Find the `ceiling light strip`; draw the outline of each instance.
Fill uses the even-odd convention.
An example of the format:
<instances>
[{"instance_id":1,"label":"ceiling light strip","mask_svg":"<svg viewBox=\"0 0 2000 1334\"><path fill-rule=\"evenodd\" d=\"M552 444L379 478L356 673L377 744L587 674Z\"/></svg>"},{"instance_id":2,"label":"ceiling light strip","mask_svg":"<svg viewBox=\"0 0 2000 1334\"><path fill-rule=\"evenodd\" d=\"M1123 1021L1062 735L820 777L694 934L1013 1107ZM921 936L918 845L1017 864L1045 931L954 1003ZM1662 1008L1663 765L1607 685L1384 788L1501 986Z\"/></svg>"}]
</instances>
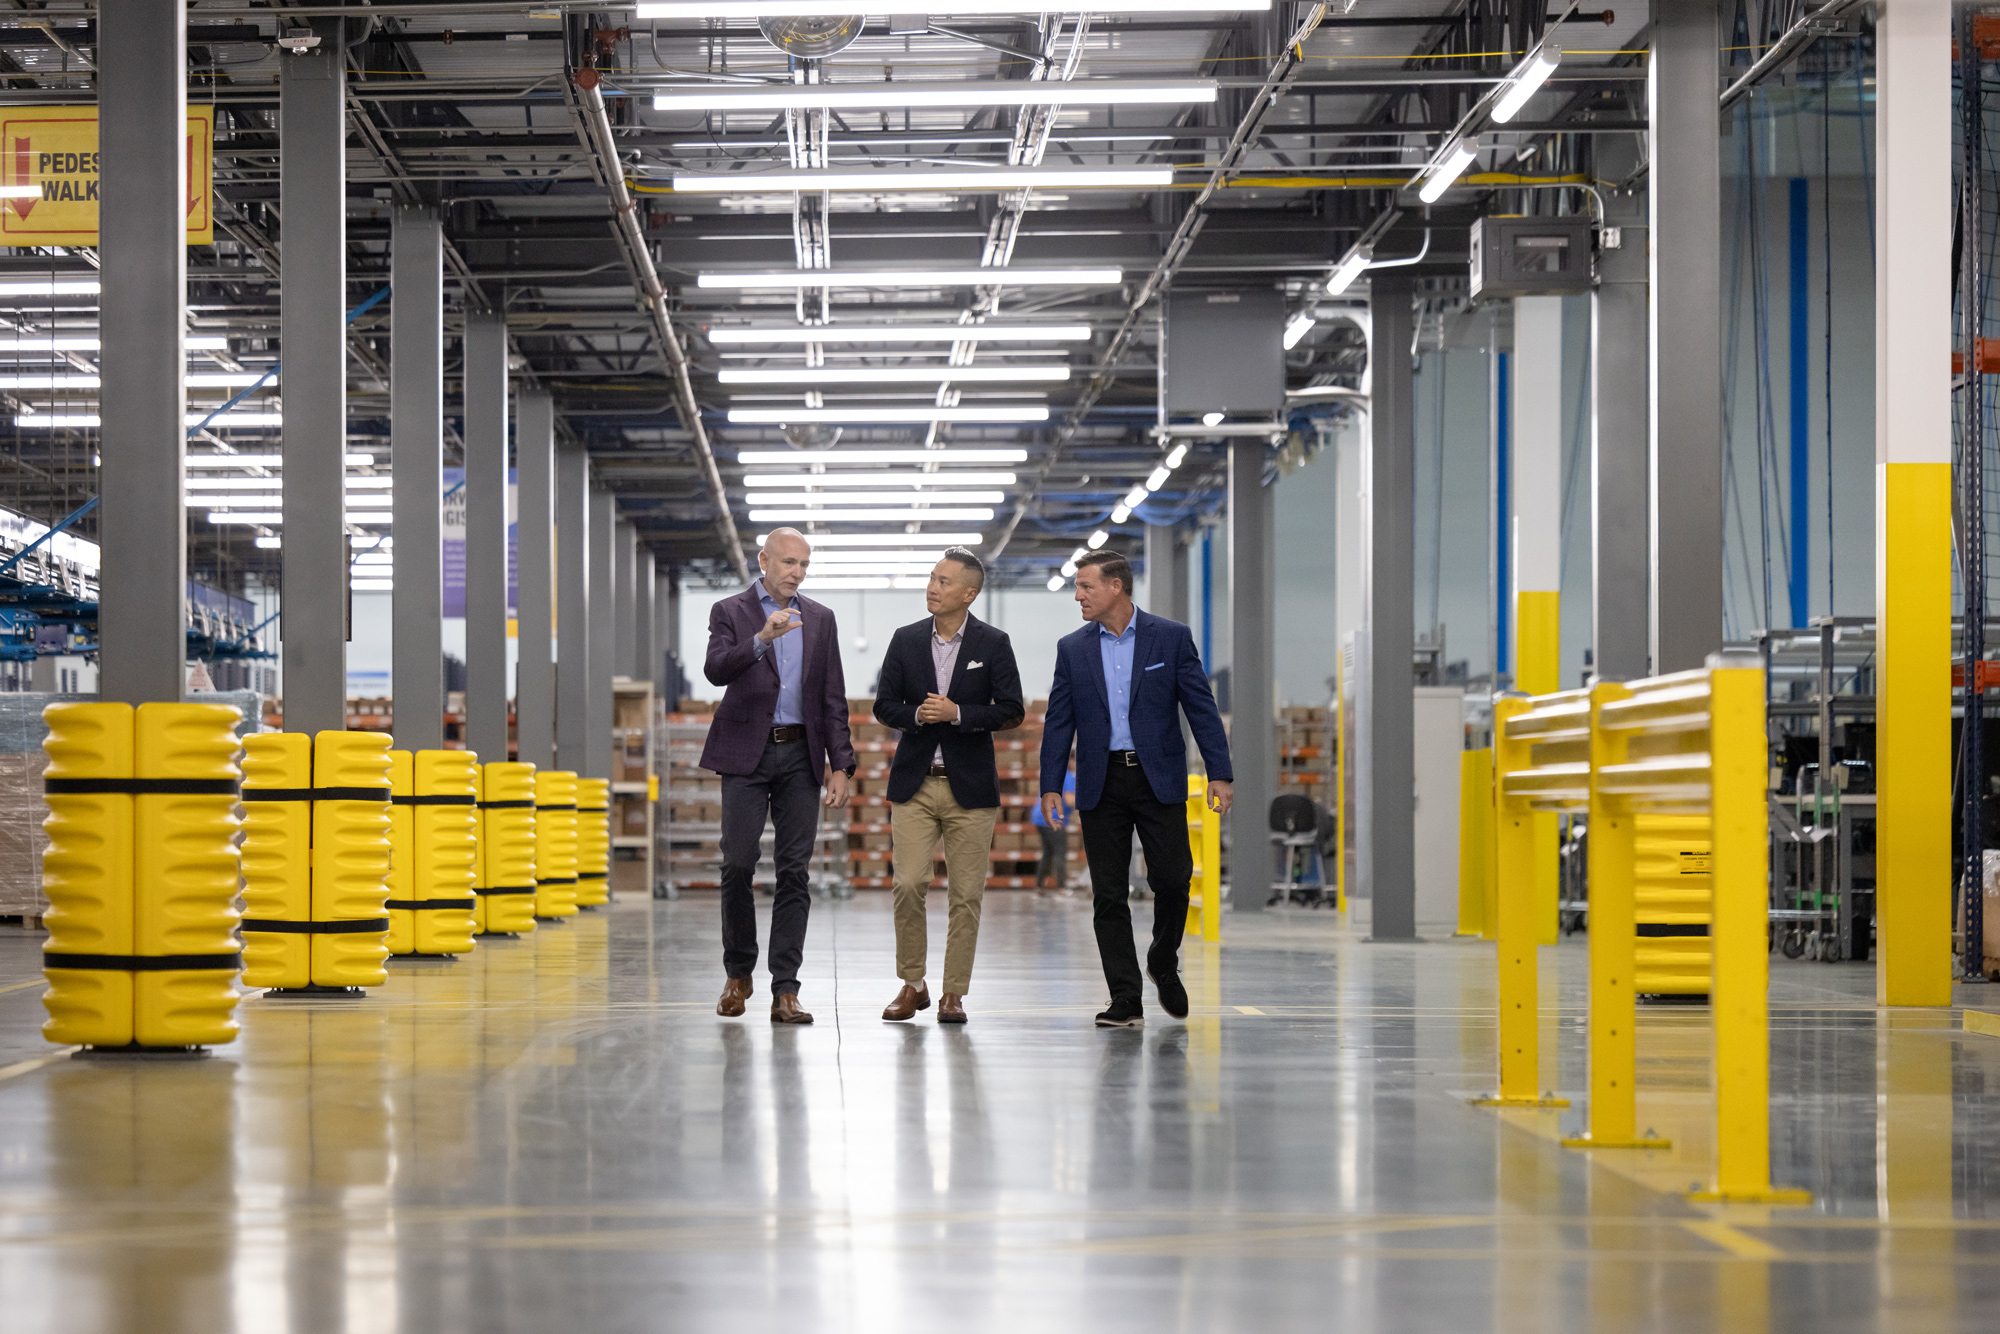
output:
<instances>
[{"instance_id":1,"label":"ceiling light strip","mask_svg":"<svg viewBox=\"0 0 2000 1334\"><path fill-rule=\"evenodd\" d=\"M676 175L670 179L675 193L730 194L840 192L888 193L1034 189L1154 189L1172 185L1174 173L1172 167L1094 169L1056 168L1003 168L938 171L892 169L861 171L784 171L714 175Z\"/></svg>"},{"instance_id":2,"label":"ceiling light strip","mask_svg":"<svg viewBox=\"0 0 2000 1334\"><path fill-rule=\"evenodd\" d=\"M1213 103L1217 96L1217 82L1207 79L1181 80L1087 80L1062 83L990 80L848 83L833 84L707 85L672 88L654 95L655 110L712 112L802 110L896 109L1002 106L1172 105Z\"/></svg>"},{"instance_id":3,"label":"ceiling light strip","mask_svg":"<svg viewBox=\"0 0 2000 1334\"><path fill-rule=\"evenodd\" d=\"M1117 286L1123 279L1122 269L1113 268L1046 269L974 267L950 269L756 272L744 273L701 273L696 285L709 289L861 288L924 288L962 286Z\"/></svg>"}]
</instances>

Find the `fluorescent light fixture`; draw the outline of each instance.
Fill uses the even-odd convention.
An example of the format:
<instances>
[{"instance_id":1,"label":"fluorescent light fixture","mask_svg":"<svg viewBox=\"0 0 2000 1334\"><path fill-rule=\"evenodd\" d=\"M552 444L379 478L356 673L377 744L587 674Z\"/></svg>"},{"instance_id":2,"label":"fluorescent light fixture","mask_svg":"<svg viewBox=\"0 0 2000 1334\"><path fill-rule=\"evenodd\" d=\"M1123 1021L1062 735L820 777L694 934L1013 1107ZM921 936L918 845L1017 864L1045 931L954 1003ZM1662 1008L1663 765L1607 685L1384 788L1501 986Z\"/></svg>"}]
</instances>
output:
<instances>
[{"instance_id":1,"label":"fluorescent light fixture","mask_svg":"<svg viewBox=\"0 0 2000 1334\"><path fill-rule=\"evenodd\" d=\"M77 373L45 373L21 375L0 375L0 389L62 391L94 390L101 388L101 377L95 374ZM264 377L250 372L188 373L184 383L191 388L248 387Z\"/></svg>"},{"instance_id":2,"label":"fluorescent light fixture","mask_svg":"<svg viewBox=\"0 0 2000 1334\"><path fill-rule=\"evenodd\" d=\"M216 525L282 526L283 514L277 511L210 511L206 516L207 521ZM390 516L385 513L363 513L347 512L344 517L348 525L387 526L390 522Z\"/></svg>"},{"instance_id":3,"label":"fluorescent light fixture","mask_svg":"<svg viewBox=\"0 0 2000 1334\"><path fill-rule=\"evenodd\" d=\"M1133 487L1123 498L1123 504L1129 509L1134 509L1146 500L1150 493L1147 487L1142 483Z\"/></svg>"},{"instance_id":4,"label":"fluorescent light fixture","mask_svg":"<svg viewBox=\"0 0 2000 1334\"><path fill-rule=\"evenodd\" d=\"M1426 203L1434 203L1454 183L1476 156L1477 147L1455 139L1446 149L1438 161L1428 170L1426 182L1419 191L1419 198Z\"/></svg>"},{"instance_id":5,"label":"fluorescent light fixture","mask_svg":"<svg viewBox=\"0 0 2000 1334\"><path fill-rule=\"evenodd\" d=\"M1309 312L1304 312L1294 316L1287 324L1284 332L1283 347L1288 351L1294 348L1315 326L1317 322L1314 316Z\"/></svg>"},{"instance_id":6,"label":"fluorescent light fixture","mask_svg":"<svg viewBox=\"0 0 2000 1334\"><path fill-rule=\"evenodd\" d=\"M994 516L993 509L984 507L939 507L923 509L905 506L896 508L845 510L831 514L823 510L801 509L751 510L750 522L783 524L819 521L874 522L990 522Z\"/></svg>"},{"instance_id":7,"label":"fluorescent light fixture","mask_svg":"<svg viewBox=\"0 0 2000 1334\"><path fill-rule=\"evenodd\" d=\"M905 448L900 449L780 450L742 450L737 453L737 461L744 465L781 465L803 467L814 465L858 464L988 464L1025 462L1028 456L1026 449L937 449Z\"/></svg>"},{"instance_id":8,"label":"fluorescent light fixture","mask_svg":"<svg viewBox=\"0 0 2000 1334\"><path fill-rule=\"evenodd\" d=\"M1115 268L1034 269L1007 267L912 270L805 270L753 273L702 273L696 281L700 288L729 289L846 288L907 288L1054 285L1083 286L1114 286L1122 281L1122 270Z\"/></svg>"},{"instance_id":9,"label":"fluorescent light fixture","mask_svg":"<svg viewBox=\"0 0 2000 1334\"><path fill-rule=\"evenodd\" d=\"M871 471L839 474L750 474L743 479L747 487L826 487L902 485L918 488L961 486L1007 486L1016 483L1016 474L1011 472L987 472L933 473Z\"/></svg>"},{"instance_id":10,"label":"fluorescent light fixture","mask_svg":"<svg viewBox=\"0 0 2000 1334\"><path fill-rule=\"evenodd\" d=\"M936 549L917 549L904 551L885 549L813 551L811 559L814 566L823 570L859 563L897 563L916 566L927 569L943 558L944 551L936 535L924 538Z\"/></svg>"},{"instance_id":11,"label":"fluorescent light fixture","mask_svg":"<svg viewBox=\"0 0 2000 1334\"><path fill-rule=\"evenodd\" d=\"M1202 425L1209 427L1219 426L1225 419L1225 413L1217 411L1204 414L1201 419Z\"/></svg>"},{"instance_id":12,"label":"fluorescent light fixture","mask_svg":"<svg viewBox=\"0 0 2000 1334\"><path fill-rule=\"evenodd\" d=\"M27 280L0 280L0 297L23 297L69 295L97 295L100 290L100 283L93 278L89 279Z\"/></svg>"},{"instance_id":13,"label":"fluorescent light fixture","mask_svg":"<svg viewBox=\"0 0 2000 1334\"><path fill-rule=\"evenodd\" d=\"M820 571L822 577L873 576L896 576L925 578L926 582L935 562L921 564L904 561L864 563L836 566Z\"/></svg>"},{"instance_id":14,"label":"fluorescent light fixture","mask_svg":"<svg viewBox=\"0 0 2000 1334\"><path fill-rule=\"evenodd\" d=\"M1065 561L1060 570L1061 577L1067 578L1074 576L1078 568L1076 561L1073 558Z\"/></svg>"},{"instance_id":15,"label":"fluorescent light fixture","mask_svg":"<svg viewBox=\"0 0 2000 1334\"><path fill-rule=\"evenodd\" d=\"M1065 585L1065 576L1058 574L1050 577L1047 583L1048 590L1052 592L1060 592Z\"/></svg>"},{"instance_id":16,"label":"fluorescent light fixture","mask_svg":"<svg viewBox=\"0 0 2000 1334\"><path fill-rule=\"evenodd\" d=\"M282 538L277 536L259 536L254 539L254 546L261 549L282 549Z\"/></svg>"},{"instance_id":17,"label":"fluorescent light fixture","mask_svg":"<svg viewBox=\"0 0 2000 1334\"><path fill-rule=\"evenodd\" d=\"M788 171L671 177L675 193L855 192L874 193L940 192L1034 188L1069 189L1105 188L1135 190L1170 186L1173 182L1172 167L1096 169L1054 168L997 168L960 170Z\"/></svg>"},{"instance_id":18,"label":"fluorescent light fixture","mask_svg":"<svg viewBox=\"0 0 2000 1334\"><path fill-rule=\"evenodd\" d=\"M1510 73L1503 86L1505 90L1491 110L1491 120L1504 125L1512 120L1561 63L1563 53L1559 45L1546 41Z\"/></svg>"},{"instance_id":19,"label":"fluorescent light fixture","mask_svg":"<svg viewBox=\"0 0 2000 1334\"><path fill-rule=\"evenodd\" d=\"M906 505L916 498L926 498L940 504L965 504L994 505L1005 503L1005 493L997 490L963 490L941 489L935 492L883 491L847 492L843 491L754 493L747 497L749 503L763 505L807 506L828 505L835 506L854 505Z\"/></svg>"},{"instance_id":20,"label":"fluorescent light fixture","mask_svg":"<svg viewBox=\"0 0 2000 1334\"><path fill-rule=\"evenodd\" d=\"M101 339L94 335L53 335L42 337L31 335L0 338L0 353L62 351L93 351L101 349ZM226 337L210 336L189 336L184 339L185 349L192 351L226 350L228 341Z\"/></svg>"},{"instance_id":21,"label":"fluorescent light fixture","mask_svg":"<svg viewBox=\"0 0 2000 1334\"><path fill-rule=\"evenodd\" d=\"M1111 510L1110 521L1114 524L1122 524L1130 517L1131 511L1128 505L1121 501Z\"/></svg>"},{"instance_id":22,"label":"fluorescent light fixture","mask_svg":"<svg viewBox=\"0 0 2000 1334\"><path fill-rule=\"evenodd\" d=\"M187 468L241 468L254 467L277 468L283 465L283 455L274 453L253 453L215 454L187 454L183 462ZM372 466L376 456L371 453L347 453L344 457L345 466ZM352 482L361 479L348 479Z\"/></svg>"},{"instance_id":23,"label":"fluorescent light fixture","mask_svg":"<svg viewBox=\"0 0 2000 1334\"><path fill-rule=\"evenodd\" d=\"M252 509L266 509L282 504L283 493L236 494L197 493L186 496L186 505L191 508L213 508L219 510ZM347 510L379 510L393 508L392 497L349 493L344 501Z\"/></svg>"},{"instance_id":24,"label":"fluorescent light fixture","mask_svg":"<svg viewBox=\"0 0 2000 1334\"><path fill-rule=\"evenodd\" d=\"M1185 459L1189 446L1186 442L1177 445L1168 453L1163 466L1170 471L1178 468Z\"/></svg>"},{"instance_id":25,"label":"fluorescent light fixture","mask_svg":"<svg viewBox=\"0 0 2000 1334\"><path fill-rule=\"evenodd\" d=\"M102 424L98 413L25 413L14 416L14 422L18 427L47 429L66 428L95 428ZM281 426L284 420L281 413L232 412L216 417L209 425L210 429L226 429ZM184 424L192 428L207 420L207 413L188 414Z\"/></svg>"},{"instance_id":26,"label":"fluorescent light fixture","mask_svg":"<svg viewBox=\"0 0 2000 1334\"><path fill-rule=\"evenodd\" d=\"M644 0L634 8L637 19L694 20L716 18L810 17L843 16L857 12L852 0ZM1105 0L1091 9L1097 13L1234 12L1267 11L1271 0ZM1037 11L1023 9L1019 0L952 0L947 11L954 16L1016 14Z\"/></svg>"},{"instance_id":27,"label":"fluorescent light fixture","mask_svg":"<svg viewBox=\"0 0 2000 1334\"><path fill-rule=\"evenodd\" d=\"M820 534L810 534L806 539L814 549L816 560L822 553L822 549L830 547L890 547L902 545L933 547L963 546L976 547L983 544L983 535L976 533L883 534ZM769 534L758 534L756 544L761 548L766 544Z\"/></svg>"},{"instance_id":28,"label":"fluorescent light fixture","mask_svg":"<svg viewBox=\"0 0 2000 1334\"><path fill-rule=\"evenodd\" d=\"M250 386L266 379L268 373L252 372L197 372L186 375L185 382L189 388L237 388Z\"/></svg>"},{"instance_id":29,"label":"fluorescent light fixture","mask_svg":"<svg viewBox=\"0 0 2000 1334\"><path fill-rule=\"evenodd\" d=\"M1158 491L1170 477L1172 469L1164 464L1155 468L1142 485L1144 490L1150 493Z\"/></svg>"},{"instance_id":30,"label":"fluorescent light fixture","mask_svg":"<svg viewBox=\"0 0 2000 1334\"><path fill-rule=\"evenodd\" d=\"M1325 284L1326 294L1336 296L1346 292L1355 280L1368 268L1372 258L1372 249L1363 247L1352 250L1342 259L1329 276Z\"/></svg>"},{"instance_id":31,"label":"fluorescent light fixture","mask_svg":"<svg viewBox=\"0 0 2000 1334\"><path fill-rule=\"evenodd\" d=\"M728 414L729 423L737 425L781 425L819 422L849 424L860 423L890 424L943 422L956 423L1030 423L1048 421L1049 409L1045 406L1001 406L992 407L836 408L731 409Z\"/></svg>"},{"instance_id":32,"label":"fluorescent light fixture","mask_svg":"<svg viewBox=\"0 0 2000 1334\"><path fill-rule=\"evenodd\" d=\"M184 348L193 351L204 351L227 350L228 338L221 336L190 335L184 338Z\"/></svg>"},{"instance_id":33,"label":"fluorescent light fixture","mask_svg":"<svg viewBox=\"0 0 2000 1334\"><path fill-rule=\"evenodd\" d=\"M1103 547L1108 540L1109 535L1107 531L1100 529L1093 532L1085 543L1089 549L1094 551Z\"/></svg>"},{"instance_id":34,"label":"fluorescent light fixture","mask_svg":"<svg viewBox=\"0 0 2000 1334\"><path fill-rule=\"evenodd\" d=\"M973 382L1008 382L1067 381L1072 373L1068 366L952 366L940 364L934 366L853 368L803 367L768 369L725 369L718 372L718 382L726 384L844 384Z\"/></svg>"},{"instance_id":35,"label":"fluorescent light fixture","mask_svg":"<svg viewBox=\"0 0 2000 1334\"><path fill-rule=\"evenodd\" d=\"M655 94L653 109L703 112L933 108L998 106L1177 105L1214 102L1218 93L1214 80L1084 80L1064 81L948 80L825 84L711 85L672 88Z\"/></svg>"},{"instance_id":36,"label":"fluorescent light fixture","mask_svg":"<svg viewBox=\"0 0 2000 1334\"><path fill-rule=\"evenodd\" d=\"M721 328L704 331L709 343L717 345L742 345L768 343L911 343L968 341L987 342L1081 341L1090 338L1092 330L1088 325L1042 325L952 324L929 326L804 326L764 329Z\"/></svg>"}]
</instances>

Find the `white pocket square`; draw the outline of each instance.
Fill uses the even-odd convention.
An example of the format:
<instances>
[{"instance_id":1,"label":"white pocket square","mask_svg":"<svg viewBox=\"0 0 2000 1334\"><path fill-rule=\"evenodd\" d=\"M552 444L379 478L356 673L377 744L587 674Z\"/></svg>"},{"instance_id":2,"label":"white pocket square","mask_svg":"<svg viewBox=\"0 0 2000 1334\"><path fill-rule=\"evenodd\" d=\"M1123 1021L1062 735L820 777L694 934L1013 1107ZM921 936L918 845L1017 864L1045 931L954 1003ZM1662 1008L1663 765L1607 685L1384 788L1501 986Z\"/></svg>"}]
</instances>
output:
<instances>
[{"instance_id":1,"label":"white pocket square","mask_svg":"<svg viewBox=\"0 0 2000 1334\"><path fill-rule=\"evenodd\" d=\"M967 669L969 670L981 668L985 665L983 662L975 661L967 663Z\"/></svg>"}]
</instances>

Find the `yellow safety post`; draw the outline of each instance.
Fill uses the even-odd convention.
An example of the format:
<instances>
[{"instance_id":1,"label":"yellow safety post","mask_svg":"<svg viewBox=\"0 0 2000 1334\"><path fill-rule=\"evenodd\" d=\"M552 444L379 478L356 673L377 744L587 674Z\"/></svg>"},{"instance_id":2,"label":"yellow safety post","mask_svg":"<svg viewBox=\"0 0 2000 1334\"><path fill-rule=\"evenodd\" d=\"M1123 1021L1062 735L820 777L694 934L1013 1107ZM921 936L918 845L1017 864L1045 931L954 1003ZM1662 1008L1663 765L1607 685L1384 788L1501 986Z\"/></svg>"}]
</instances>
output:
<instances>
[{"instance_id":1,"label":"yellow safety post","mask_svg":"<svg viewBox=\"0 0 2000 1334\"><path fill-rule=\"evenodd\" d=\"M475 923L481 935L514 935L535 931L536 863L535 766L531 763L494 761L481 765L479 810L480 829L475 867Z\"/></svg>"},{"instance_id":2,"label":"yellow safety post","mask_svg":"<svg viewBox=\"0 0 2000 1334\"><path fill-rule=\"evenodd\" d=\"M610 900L611 843L610 820L610 784L608 780L578 778L577 783L577 835L578 841L576 903L579 908L596 907Z\"/></svg>"},{"instance_id":3,"label":"yellow safety post","mask_svg":"<svg viewBox=\"0 0 2000 1334\"><path fill-rule=\"evenodd\" d=\"M1555 591L1522 589L1517 595L1515 647L1515 681L1518 688L1532 697L1545 697L1557 691L1560 684L1560 593ZM1534 837L1533 880L1537 941L1542 944L1555 944L1559 938L1560 844L1559 814L1540 810L1530 818Z\"/></svg>"},{"instance_id":4,"label":"yellow safety post","mask_svg":"<svg viewBox=\"0 0 2000 1334\"><path fill-rule=\"evenodd\" d=\"M242 924L245 964L244 985L282 991L305 989L312 983L309 926L311 919L311 737L295 733L263 733L244 737L243 838L242 849L245 913Z\"/></svg>"},{"instance_id":5,"label":"yellow safety post","mask_svg":"<svg viewBox=\"0 0 2000 1334\"><path fill-rule=\"evenodd\" d=\"M1495 1096L1474 1100L1476 1106L1565 1107L1568 1101L1541 1092L1539 1082L1538 929L1537 818L1558 803L1576 805L1587 798L1588 760L1570 753L1587 747L1588 705L1577 692L1534 700L1508 691L1494 701L1495 877L1499 1007L1499 1090ZM1558 753L1544 757L1535 753L1543 746Z\"/></svg>"},{"instance_id":6,"label":"yellow safety post","mask_svg":"<svg viewBox=\"0 0 2000 1334\"><path fill-rule=\"evenodd\" d=\"M1207 941L1220 941L1220 816L1208 808L1206 777L1198 774L1188 774L1187 822L1193 871L1185 931Z\"/></svg>"},{"instance_id":7,"label":"yellow safety post","mask_svg":"<svg viewBox=\"0 0 2000 1334\"><path fill-rule=\"evenodd\" d=\"M577 775L571 771L550 770L537 773L534 779L535 802L536 890L534 911L537 918L554 919L575 915L577 891Z\"/></svg>"},{"instance_id":8,"label":"yellow safety post","mask_svg":"<svg viewBox=\"0 0 2000 1334\"><path fill-rule=\"evenodd\" d=\"M45 1037L101 1053L187 1050L234 1040L235 979L243 960L235 938L239 860L235 809L242 776L236 764L238 710L222 705L70 703L49 706L45 790L50 807L43 880L51 902L43 967L50 983Z\"/></svg>"},{"instance_id":9,"label":"yellow safety post","mask_svg":"<svg viewBox=\"0 0 2000 1334\"><path fill-rule=\"evenodd\" d=\"M1333 880L1336 890L1336 911L1345 911L1348 904L1346 877L1347 823L1344 668L1346 655L1344 649L1334 655L1335 672L1332 706L1329 712L1334 753L1333 798L1332 808L1335 822L1335 860Z\"/></svg>"},{"instance_id":10,"label":"yellow safety post","mask_svg":"<svg viewBox=\"0 0 2000 1334\"><path fill-rule=\"evenodd\" d=\"M1769 1177L1768 894L1768 742L1765 730L1765 683L1761 664L1753 653L1712 654L1705 669L1632 683L1630 698L1607 701L1598 713L1598 728L1623 734L1624 759L1600 765L1594 784L1633 810L1708 815L1711 831L1714 1058L1713 1076L1717 1105L1717 1169L1712 1188L1689 1195L1699 1201L1806 1203L1809 1193L1772 1187Z\"/></svg>"},{"instance_id":11,"label":"yellow safety post","mask_svg":"<svg viewBox=\"0 0 2000 1334\"><path fill-rule=\"evenodd\" d=\"M1668 1148L1669 1140L1638 1133L1636 1103L1636 919L1635 816L1626 802L1595 780L1598 774L1627 760L1628 734L1598 725L1605 705L1632 697L1633 691L1621 683L1600 682L1590 690L1590 784L1588 824L1589 948L1588 1069L1590 1090L1587 1133L1562 1141L1574 1148Z\"/></svg>"},{"instance_id":12,"label":"yellow safety post","mask_svg":"<svg viewBox=\"0 0 2000 1334\"><path fill-rule=\"evenodd\" d=\"M477 758L468 751L427 750L414 753L391 751L391 861L388 946L392 955L453 956L473 949L473 886L477 809Z\"/></svg>"},{"instance_id":13,"label":"yellow safety post","mask_svg":"<svg viewBox=\"0 0 2000 1334\"><path fill-rule=\"evenodd\" d=\"M1461 787L1459 809L1459 865L1458 936L1485 937L1491 928L1486 915L1488 884L1492 868L1492 751L1491 747L1461 752Z\"/></svg>"}]
</instances>

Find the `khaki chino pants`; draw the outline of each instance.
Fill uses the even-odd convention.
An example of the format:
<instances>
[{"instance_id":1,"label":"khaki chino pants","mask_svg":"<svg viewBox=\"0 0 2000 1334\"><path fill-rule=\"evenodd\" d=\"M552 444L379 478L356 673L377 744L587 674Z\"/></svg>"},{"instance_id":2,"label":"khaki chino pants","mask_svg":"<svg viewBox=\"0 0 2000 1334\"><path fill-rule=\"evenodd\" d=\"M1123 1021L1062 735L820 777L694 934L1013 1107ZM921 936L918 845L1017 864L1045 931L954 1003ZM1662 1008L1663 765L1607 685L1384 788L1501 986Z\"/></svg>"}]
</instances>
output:
<instances>
[{"instance_id":1,"label":"khaki chino pants","mask_svg":"<svg viewBox=\"0 0 2000 1334\"><path fill-rule=\"evenodd\" d=\"M927 954L926 894L932 877L933 851L942 843L947 870L948 923L942 992L960 996L968 994L998 808L967 810L955 801L945 776L927 777L918 792L907 802L891 803L894 883L893 898L898 976L913 986L925 977Z\"/></svg>"}]
</instances>

